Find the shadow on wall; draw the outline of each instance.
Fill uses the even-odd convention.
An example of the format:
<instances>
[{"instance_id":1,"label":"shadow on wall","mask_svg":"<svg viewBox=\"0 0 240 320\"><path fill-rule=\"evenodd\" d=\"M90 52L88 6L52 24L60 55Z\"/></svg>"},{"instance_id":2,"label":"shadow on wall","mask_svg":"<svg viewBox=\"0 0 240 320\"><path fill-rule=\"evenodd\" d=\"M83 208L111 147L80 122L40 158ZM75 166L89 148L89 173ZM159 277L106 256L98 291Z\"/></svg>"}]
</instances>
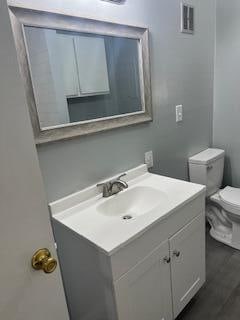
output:
<instances>
[{"instance_id":1,"label":"shadow on wall","mask_svg":"<svg viewBox=\"0 0 240 320\"><path fill-rule=\"evenodd\" d=\"M223 183L223 187L228 186L233 186L232 171L231 161L229 156L225 156L225 163L224 172Z\"/></svg>"}]
</instances>

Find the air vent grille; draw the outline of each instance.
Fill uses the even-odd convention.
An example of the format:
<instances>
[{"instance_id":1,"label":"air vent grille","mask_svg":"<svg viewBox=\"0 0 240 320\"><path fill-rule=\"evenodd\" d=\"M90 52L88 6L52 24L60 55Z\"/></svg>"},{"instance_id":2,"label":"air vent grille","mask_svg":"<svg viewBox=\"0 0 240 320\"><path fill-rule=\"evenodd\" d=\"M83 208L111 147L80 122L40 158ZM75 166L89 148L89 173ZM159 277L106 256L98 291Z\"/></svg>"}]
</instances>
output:
<instances>
[{"instance_id":1,"label":"air vent grille","mask_svg":"<svg viewBox=\"0 0 240 320\"><path fill-rule=\"evenodd\" d=\"M189 30L193 32L194 30L194 9L193 7L189 7L189 27L188 25L189 29Z\"/></svg>"},{"instance_id":2,"label":"air vent grille","mask_svg":"<svg viewBox=\"0 0 240 320\"><path fill-rule=\"evenodd\" d=\"M194 7L191 6L185 3L182 3L181 6L181 32L191 34L195 33L194 32Z\"/></svg>"},{"instance_id":3,"label":"air vent grille","mask_svg":"<svg viewBox=\"0 0 240 320\"><path fill-rule=\"evenodd\" d=\"M103 0L101 1L110 2L116 4L121 4L125 2L127 0Z\"/></svg>"}]
</instances>

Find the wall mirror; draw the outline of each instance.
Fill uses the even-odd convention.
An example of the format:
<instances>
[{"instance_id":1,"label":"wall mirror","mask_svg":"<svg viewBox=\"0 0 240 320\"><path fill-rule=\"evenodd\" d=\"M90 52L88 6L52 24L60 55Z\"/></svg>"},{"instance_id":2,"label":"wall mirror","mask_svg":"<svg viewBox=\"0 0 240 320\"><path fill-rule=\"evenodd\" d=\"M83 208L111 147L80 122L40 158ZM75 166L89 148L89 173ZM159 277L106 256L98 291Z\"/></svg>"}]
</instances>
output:
<instances>
[{"instance_id":1,"label":"wall mirror","mask_svg":"<svg viewBox=\"0 0 240 320\"><path fill-rule=\"evenodd\" d=\"M11 19L21 72L24 82L36 143L40 144L111 129L119 127L132 125L152 120L148 33L147 28L134 27L70 16L20 8L10 7Z\"/></svg>"}]
</instances>

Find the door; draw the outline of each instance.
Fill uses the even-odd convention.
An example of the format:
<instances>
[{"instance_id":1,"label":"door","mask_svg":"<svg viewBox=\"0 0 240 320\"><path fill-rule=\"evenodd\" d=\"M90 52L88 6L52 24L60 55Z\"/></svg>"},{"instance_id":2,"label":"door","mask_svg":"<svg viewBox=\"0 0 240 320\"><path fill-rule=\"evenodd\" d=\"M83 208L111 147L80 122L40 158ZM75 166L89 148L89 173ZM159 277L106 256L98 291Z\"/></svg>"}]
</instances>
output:
<instances>
[{"instance_id":1,"label":"door","mask_svg":"<svg viewBox=\"0 0 240 320\"><path fill-rule=\"evenodd\" d=\"M178 317L177 316L198 291L205 281L205 215L201 214L169 240L170 244L171 265L172 287L173 300L174 318Z\"/></svg>"},{"instance_id":2,"label":"door","mask_svg":"<svg viewBox=\"0 0 240 320\"><path fill-rule=\"evenodd\" d=\"M115 283L115 290L117 305L117 309L119 320L124 320L128 319L135 320L172 320L172 314L171 288L170 279L170 264L168 240L161 245L161 246Z\"/></svg>"},{"instance_id":3,"label":"door","mask_svg":"<svg viewBox=\"0 0 240 320\"><path fill-rule=\"evenodd\" d=\"M44 193L32 131L21 78L19 72L7 5L5 0L0 0L0 39L1 43L0 56L0 177L0 248L1 256L0 279L0 319L9 320L68 320L68 315L59 267L53 273L47 274L41 270L37 271L31 267L31 257L37 249L46 247L51 251L52 255L56 257L53 238L46 201Z\"/></svg>"}]
</instances>

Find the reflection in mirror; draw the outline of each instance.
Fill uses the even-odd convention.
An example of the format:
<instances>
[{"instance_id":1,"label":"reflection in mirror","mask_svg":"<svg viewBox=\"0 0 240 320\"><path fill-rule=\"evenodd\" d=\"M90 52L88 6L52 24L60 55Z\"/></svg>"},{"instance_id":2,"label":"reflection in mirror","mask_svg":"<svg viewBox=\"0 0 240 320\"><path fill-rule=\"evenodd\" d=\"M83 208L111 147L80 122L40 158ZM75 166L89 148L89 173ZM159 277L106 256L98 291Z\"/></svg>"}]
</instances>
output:
<instances>
[{"instance_id":1,"label":"reflection in mirror","mask_svg":"<svg viewBox=\"0 0 240 320\"><path fill-rule=\"evenodd\" d=\"M57 126L61 126L72 123L88 121L109 117L120 116L126 114L144 112L144 106L142 102L141 92L142 82L141 77L139 49L140 41L135 39L113 36L100 35L49 29L36 27L24 26L27 51L39 122L41 130Z\"/></svg>"}]
</instances>

